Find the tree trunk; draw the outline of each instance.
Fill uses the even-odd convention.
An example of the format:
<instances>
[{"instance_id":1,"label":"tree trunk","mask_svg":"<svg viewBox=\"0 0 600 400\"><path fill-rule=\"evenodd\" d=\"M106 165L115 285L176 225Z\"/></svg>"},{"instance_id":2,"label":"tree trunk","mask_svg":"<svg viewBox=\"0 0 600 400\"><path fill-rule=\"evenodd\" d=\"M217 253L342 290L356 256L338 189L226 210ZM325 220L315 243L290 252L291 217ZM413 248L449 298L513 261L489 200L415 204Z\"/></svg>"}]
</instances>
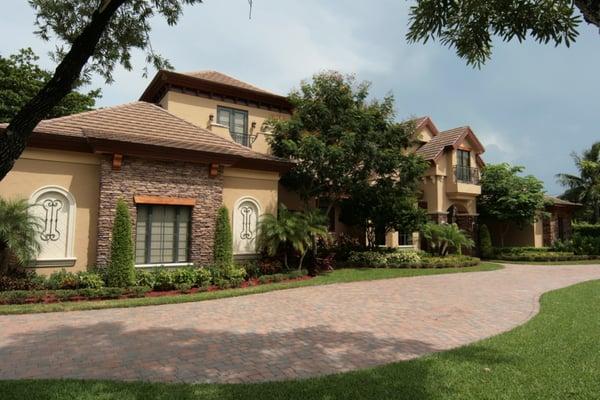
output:
<instances>
[{"instance_id":1,"label":"tree trunk","mask_svg":"<svg viewBox=\"0 0 600 400\"><path fill-rule=\"evenodd\" d=\"M307 251L303 252L300 258L299 262L298 271L301 271L302 269L303 259L304 259L307 252L305 252Z\"/></svg>"},{"instance_id":2,"label":"tree trunk","mask_svg":"<svg viewBox=\"0 0 600 400\"><path fill-rule=\"evenodd\" d=\"M4 135L0 136L0 181L4 178L11 169L26 147L28 139L36 126L72 89L86 63L93 54L97 44L116 10L128 0L106 0L98 10L94 13L90 22L82 31L79 37L75 39L69 51L56 69L53 76L36 95L24 105L10 122Z\"/></svg>"}]
</instances>

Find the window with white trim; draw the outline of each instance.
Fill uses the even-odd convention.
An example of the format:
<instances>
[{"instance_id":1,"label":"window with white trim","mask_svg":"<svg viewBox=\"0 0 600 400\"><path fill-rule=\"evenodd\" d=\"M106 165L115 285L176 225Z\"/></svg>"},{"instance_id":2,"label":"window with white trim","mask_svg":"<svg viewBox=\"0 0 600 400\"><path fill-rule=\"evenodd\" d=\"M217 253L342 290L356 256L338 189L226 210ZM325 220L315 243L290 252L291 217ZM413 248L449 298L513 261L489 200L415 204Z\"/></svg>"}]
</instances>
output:
<instances>
[{"instance_id":1,"label":"window with white trim","mask_svg":"<svg viewBox=\"0 0 600 400\"><path fill-rule=\"evenodd\" d=\"M250 147L251 145L248 133L248 113L247 111L218 106L217 111L217 123L229 127L230 134L234 141L245 146Z\"/></svg>"},{"instance_id":2,"label":"window with white trim","mask_svg":"<svg viewBox=\"0 0 600 400\"><path fill-rule=\"evenodd\" d=\"M30 197L31 213L38 218L39 226L37 237L40 247L40 252L36 260L38 265L57 266L69 266L75 263L74 250L74 242L76 205L74 196L64 188L57 186L45 186L34 192Z\"/></svg>"},{"instance_id":3,"label":"window with white trim","mask_svg":"<svg viewBox=\"0 0 600 400\"><path fill-rule=\"evenodd\" d=\"M136 264L165 264L185 262L189 262L189 249L191 218L191 207L185 206L143 205L137 205L136 235Z\"/></svg>"}]
</instances>

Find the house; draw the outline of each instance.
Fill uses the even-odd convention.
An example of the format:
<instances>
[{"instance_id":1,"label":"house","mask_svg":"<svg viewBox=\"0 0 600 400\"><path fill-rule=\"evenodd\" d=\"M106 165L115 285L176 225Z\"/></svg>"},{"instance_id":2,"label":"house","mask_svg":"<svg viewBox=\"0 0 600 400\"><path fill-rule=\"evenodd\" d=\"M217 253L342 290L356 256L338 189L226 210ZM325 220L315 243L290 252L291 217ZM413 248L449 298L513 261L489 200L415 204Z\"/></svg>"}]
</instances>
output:
<instances>
[{"instance_id":1,"label":"house","mask_svg":"<svg viewBox=\"0 0 600 400\"><path fill-rule=\"evenodd\" d=\"M509 226L504 239L504 246L548 247L558 240L569 240L572 236L572 221L574 214L582 204L574 203L549 195L545 196L546 203L545 210L545 214L540 216L534 223L521 227L514 225ZM491 236L493 246L501 246L501 227L496 223L487 223Z\"/></svg>"},{"instance_id":2,"label":"house","mask_svg":"<svg viewBox=\"0 0 600 400\"><path fill-rule=\"evenodd\" d=\"M182 73L159 70L138 101L70 116L42 121L35 129L27 148L12 170L0 183L0 193L3 197L28 198L44 225L39 238L43 248L35 265L45 274L63 266L82 271L91 265L105 266L109 258L112 223L118 198L124 199L130 207L135 238L135 260L138 267L165 265L175 266L210 262L217 210L223 203L230 209L234 236L234 252L237 258L255 255L257 226L261 214L276 213L280 201L294 209L300 203L298 197L279 186L279 177L294 165L291 161L272 156L264 123L269 118L289 118L293 108L286 98L215 71ZM480 193L479 172L483 147L468 126L440 132L429 117L416 120L420 143L414 150L431 163L423 183L422 206L435 222L457 222L462 228L472 232L477 215L475 200ZM411 233L383 233L378 240L389 246L418 246L418 235ZM334 210L331 220L331 230L338 233L350 231L339 220L338 210Z\"/></svg>"}]
</instances>

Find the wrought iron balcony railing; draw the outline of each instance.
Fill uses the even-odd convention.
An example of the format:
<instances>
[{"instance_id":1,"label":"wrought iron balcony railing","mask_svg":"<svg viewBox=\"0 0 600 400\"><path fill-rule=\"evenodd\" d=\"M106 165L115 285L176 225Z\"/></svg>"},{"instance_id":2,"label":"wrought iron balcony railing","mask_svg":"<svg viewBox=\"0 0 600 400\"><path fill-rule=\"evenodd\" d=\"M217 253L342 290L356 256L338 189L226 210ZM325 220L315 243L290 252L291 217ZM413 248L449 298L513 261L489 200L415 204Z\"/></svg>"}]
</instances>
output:
<instances>
[{"instance_id":1,"label":"wrought iron balcony railing","mask_svg":"<svg viewBox=\"0 0 600 400\"><path fill-rule=\"evenodd\" d=\"M470 166L466 166L454 165L454 177L457 182L473 184L478 185L480 184L480 172L478 168L468 167Z\"/></svg>"},{"instance_id":2,"label":"wrought iron balcony railing","mask_svg":"<svg viewBox=\"0 0 600 400\"><path fill-rule=\"evenodd\" d=\"M251 149L253 140L249 134L241 134L230 132L230 134L233 140L238 143L244 146L249 147L250 147Z\"/></svg>"}]
</instances>

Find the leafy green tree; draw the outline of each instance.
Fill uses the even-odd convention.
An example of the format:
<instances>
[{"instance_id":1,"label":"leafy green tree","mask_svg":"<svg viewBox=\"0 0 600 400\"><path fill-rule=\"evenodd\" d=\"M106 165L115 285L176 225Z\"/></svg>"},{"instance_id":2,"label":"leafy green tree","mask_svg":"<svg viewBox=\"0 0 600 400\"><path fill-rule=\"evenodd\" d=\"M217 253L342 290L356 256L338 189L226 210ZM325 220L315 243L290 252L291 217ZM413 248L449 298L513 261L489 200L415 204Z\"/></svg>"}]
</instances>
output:
<instances>
[{"instance_id":1,"label":"leafy green tree","mask_svg":"<svg viewBox=\"0 0 600 400\"><path fill-rule=\"evenodd\" d=\"M117 203L115 216L113 224L111 250L111 256L108 268L108 284L112 287L125 287L132 286L135 282L134 247L131 221L128 204L120 198Z\"/></svg>"},{"instance_id":2,"label":"leafy green tree","mask_svg":"<svg viewBox=\"0 0 600 400\"><path fill-rule=\"evenodd\" d=\"M11 273L16 266L26 266L37 256L40 250L40 246L37 240L37 234L41 228L39 219L34 216L30 213L30 206L26 200L7 200L0 197L0 275L7 275Z\"/></svg>"},{"instance_id":3,"label":"leafy green tree","mask_svg":"<svg viewBox=\"0 0 600 400\"><path fill-rule=\"evenodd\" d=\"M427 165L422 158L407 150L415 141L415 127L413 122L397 123L394 119L394 98L389 96L380 101L368 101L369 83L357 83L354 77L331 71L314 75L311 81L302 82L300 90L290 93L290 100L296 109L290 120L272 120L268 122L273 134L270 140L274 153L279 156L296 160L296 166L282 178L283 185L298 193L308 206L316 199L326 200L328 204L326 214L343 202L360 214L346 216L347 221L366 226L370 219L385 220L385 226L412 228L415 224L414 220L419 183Z\"/></svg>"},{"instance_id":4,"label":"leafy green tree","mask_svg":"<svg viewBox=\"0 0 600 400\"><path fill-rule=\"evenodd\" d=\"M584 208L584 216L590 222L595 224L600 222L600 142L595 142L590 149L583 151L581 156L575 153L571 155L579 172L579 176L563 173L557 175L558 182L567 188L561 197L567 200L583 204Z\"/></svg>"},{"instance_id":5,"label":"leafy green tree","mask_svg":"<svg viewBox=\"0 0 600 400\"><path fill-rule=\"evenodd\" d=\"M493 258L494 254L490 233L488 228L486 224L481 224L479 230L480 252L481 258L485 259L489 259Z\"/></svg>"},{"instance_id":6,"label":"leafy green tree","mask_svg":"<svg viewBox=\"0 0 600 400\"><path fill-rule=\"evenodd\" d=\"M184 6L199 4L202 0L103 0L91 1L69 0L29 0L29 4L33 7L36 17L37 35L46 40L57 40L57 50L54 55L58 65L53 75L36 94L32 97L18 110L10 121L5 134L0 135L0 180L5 177L25 148L28 139L36 125L51 113L60 102L82 81L88 81L93 73L98 73L111 83L113 70L119 64L128 70L132 69L131 58L132 50L140 50L146 52L146 62L157 68L171 68L169 61L153 51L150 40L151 18L157 14L162 15L169 25L176 25L183 12Z\"/></svg>"},{"instance_id":7,"label":"leafy green tree","mask_svg":"<svg viewBox=\"0 0 600 400\"><path fill-rule=\"evenodd\" d=\"M223 267L228 267L233 265L233 239L228 210L224 205L219 210L217 216L214 243L214 261L216 265Z\"/></svg>"},{"instance_id":8,"label":"leafy green tree","mask_svg":"<svg viewBox=\"0 0 600 400\"><path fill-rule=\"evenodd\" d=\"M500 242L504 247L504 238L511 225L515 225L521 228L536 221L543 212L545 205L543 182L531 175L523 176L518 175L525 169L520 166L511 166L506 163L499 164L489 164L482 169L481 186L482 193L478 198L478 208L481 218L486 221L496 221L501 225Z\"/></svg>"},{"instance_id":9,"label":"leafy green tree","mask_svg":"<svg viewBox=\"0 0 600 400\"><path fill-rule=\"evenodd\" d=\"M31 48L22 49L16 54L5 57L0 56L0 122L9 122L16 114L44 85L51 78L52 73L37 66L38 57ZM90 110L94 108L96 99L100 98L100 89L82 93L73 90L67 95L48 113L47 118L54 118Z\"/></svg>"},{"instance_id":10,"label":"leafy green tree","mask_svg":"<svg viewBox=\"0 0 600 400\"><path fill-rule=\"evenodd\" d=\"M460 229L456 224L442 224L428 223L422 226L421 231L429 246L432 252L440 256L445 256L452 251L456 251L458 254L462 254L462 248L472 248L474 245L474 241L469 237L465 231Z\"/></svg>"},{"instance_id":11,"label":"leafy green tree","mask_svg":"<svg viewBox=\"0 0 600 400\"><path fill-rule=\"evenodd\" d=\"M530 37L539 43L570 46L577 38L579 25L582 21L579 12L587 23L600 27L600 0L527 0L515 1L493 0L459 0L455 1L419 0L410 9L409 31L407 35L408 42L423 42L438 39L442 44L455 49L458 56L466 60L469 65L480 66L491 57L494 35L507 43L516 38L520 43Z\"/></svg>"}]
</instances>

